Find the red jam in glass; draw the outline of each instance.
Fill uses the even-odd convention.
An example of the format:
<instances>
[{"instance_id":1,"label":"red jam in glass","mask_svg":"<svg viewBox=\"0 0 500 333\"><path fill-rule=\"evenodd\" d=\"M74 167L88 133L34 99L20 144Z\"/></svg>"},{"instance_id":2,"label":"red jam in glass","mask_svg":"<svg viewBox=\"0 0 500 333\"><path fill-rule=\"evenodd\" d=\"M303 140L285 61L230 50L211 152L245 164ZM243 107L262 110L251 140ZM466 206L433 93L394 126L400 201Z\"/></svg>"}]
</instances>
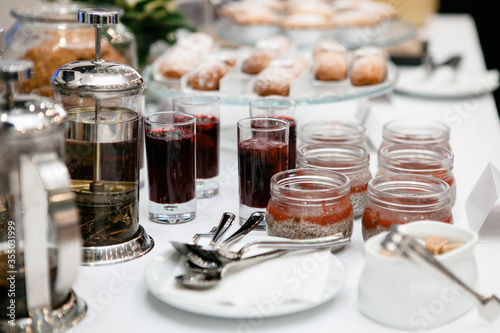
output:
<instances>
[{"instance_id":1,"label":"red jam in glass","mask_svg":"<svg viewBox=\"0 0 500 333\"><path fill-rule=\"evenodd\" d=\"M180 129L164 130L166 129L157 129L155 130L146 132L146 150L148 162L149 186L149 197L152 202L163 204L170 204L187 202L195 198L195 141L195 133Z\"/></svg>"},{"instance_id":2,"label":"red jam in glass","mask_svg":"<svg viewBox=\"0 0 500 333\"><path fill-rule=\"evenodd\" d=\"M345 237L351 237L353 226L353 211L351 201L349 200L350 182L347 177L334 171L315 169L295 169L281 172L273 176L271 180L271 198L267 207L266 222L268 235L293 239L299 239L318 238L342 232Z\"/></svg>"},{"instance_id":3,"label":"red jam in glass","mask_svg":"<svg viewBox=\"0 0 500 333\"><path fill-rule=\"evenodd\" d=\"M288 146L289 148L288 169L295 169L296 167L297 148L296 144L297 140L297 134L296 111L297 103L291 99L275 96L274 97L257 99L250 102L250 117L269 117L282 119L289 122L289 133Z\"/></svg>"},{"instance_id":4,"label":"red jam in glass","mask_svg":"<svg viewBox=\"0 0 500 333\"><path fill-rule=\"evenodd\" d=\"M196 177L200 179L206 179L216 177L219 171L219 121L218 117L211 115L203 115L196 115Z\"/></svg>"},{"instance_id":5,"label":"red jam in glass","mask_svg":"<svg viewBox=\"0 0 500 333\"><path fill-rule=\"evenodd\" d=\"M362 231L363 239L365 240L381 232L389 230L391 224L403 224L416 221L428 220L452 223L453 219L450 205L451 191L449 185L445 182L439 179L433 177L410 174L390 174L376 177L369 182L368 189L368 199L362 219Z\"/></svg>"}]
</instances>

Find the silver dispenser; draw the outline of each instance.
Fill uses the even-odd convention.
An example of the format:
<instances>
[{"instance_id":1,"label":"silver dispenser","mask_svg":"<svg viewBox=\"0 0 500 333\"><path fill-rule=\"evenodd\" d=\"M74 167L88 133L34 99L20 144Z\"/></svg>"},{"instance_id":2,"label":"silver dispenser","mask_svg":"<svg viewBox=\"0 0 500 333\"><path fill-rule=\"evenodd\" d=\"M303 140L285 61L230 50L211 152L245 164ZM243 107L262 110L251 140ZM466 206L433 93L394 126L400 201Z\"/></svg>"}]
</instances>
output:
<instances>
[{"instance_id":1,"label":"silver dispenser","mask_svg":"<svg viewBox=\"0 0 500 333\"><path fill-rule=\"evenodd\" d=\"M70 178L62 157L67 116L63 108L52 100L32 95L20 95L15 93L14 84L31 77L33 63L26 61L0 60L0 79L5 82L6 90L0 101L0 301L0 332L54 332L63 331L75 325L86 315L86 306L71 289L79 270L81 239L78 227L78 212L74 204L75 195L70 189Z\"/></svg>"}]
</instances>

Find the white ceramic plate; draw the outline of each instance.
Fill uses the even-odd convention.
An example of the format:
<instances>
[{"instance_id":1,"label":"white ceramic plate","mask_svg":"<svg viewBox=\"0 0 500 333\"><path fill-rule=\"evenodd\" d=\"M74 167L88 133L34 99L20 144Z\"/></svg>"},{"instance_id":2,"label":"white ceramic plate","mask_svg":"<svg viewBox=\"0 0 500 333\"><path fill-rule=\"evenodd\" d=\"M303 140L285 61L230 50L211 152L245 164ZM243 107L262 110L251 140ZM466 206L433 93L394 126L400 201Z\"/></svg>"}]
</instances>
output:
<instances>
[{"instance_id":1,"label":"white ceramic plate","mask_svg":"<svg viewBox=\"0 0 500 333\"><path fill-rule=\"evenodd\" d=\"M200 304L178 298L170 297L160 291L165 288L165 282L167 278L175 274L175 269L181 257L175 250L169 249L155 257L147 266L145 272L145 280L150 292L156 297L163 302L179 309L194 313L215 317L228 318L251 318L257 315L261 317L273 317L291 314L313 308L330 300L340 291L345 282L346 275L345 268L336 256L330 255L330 262L326 285L321 298L316 303L296 302L292 303L276 304L274 311L264 313L255 307L250 305L246 306L237 306L226 304L215 303L211 304ZM185 293L195 293L200 291L186 289ZM233 297L239 297L236 293Z\"/></svg>"},{"instance_id":2,"label":"white ceramic plate","mask_svg":"<svg viewBox=\"0 0 500 333\"><path fill-rule=\"evenodd\" d=\"M399 76L394 89L397 92L418 97L431 98L446 98L446 99L475 97L494 91L499 87L499 72L496 70L492 70L482 73L468 73L459 70L455 72L449 67L438 68L432 75L428 76L423 68L419 67L400 71Z\"/></svg>"}]
</instances>

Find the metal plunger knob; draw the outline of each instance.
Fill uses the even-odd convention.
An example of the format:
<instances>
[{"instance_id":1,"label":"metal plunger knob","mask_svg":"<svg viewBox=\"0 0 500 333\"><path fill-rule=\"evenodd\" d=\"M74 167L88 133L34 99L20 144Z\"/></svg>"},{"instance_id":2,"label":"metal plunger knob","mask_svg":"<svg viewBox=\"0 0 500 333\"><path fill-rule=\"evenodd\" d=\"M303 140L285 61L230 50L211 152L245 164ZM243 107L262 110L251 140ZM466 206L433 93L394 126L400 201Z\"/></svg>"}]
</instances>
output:
<instances>
[{"instance_id":1,"label":"metal plunger knob","mask_svg":"<svg viewBox=\"0 0 500 333\"><path fill-rule=\"evenodd\" d=\"M78 13L78 21L82 23L90 24L95 25L102 25L117 24L118 22L119 14L117 10L104 9L96 8L91 8L87 9L80 9Z\"/></svg>"},{"instance_id":2,"label":"metal plunger knob","mask_svg":"<svg viewBox=\"0 0 500 333\"><path fill-rule=\"evenodd\" d=\"M80 9L78 12L78 21L81 23L92 24L96 28L95 35L95 62L99 64L102 62L101 55L101 29L103 25L116 24L118 23L119 13L117 10L106 9L96 8L91 8L87 9Z\"/></svg>"}]
</instances>

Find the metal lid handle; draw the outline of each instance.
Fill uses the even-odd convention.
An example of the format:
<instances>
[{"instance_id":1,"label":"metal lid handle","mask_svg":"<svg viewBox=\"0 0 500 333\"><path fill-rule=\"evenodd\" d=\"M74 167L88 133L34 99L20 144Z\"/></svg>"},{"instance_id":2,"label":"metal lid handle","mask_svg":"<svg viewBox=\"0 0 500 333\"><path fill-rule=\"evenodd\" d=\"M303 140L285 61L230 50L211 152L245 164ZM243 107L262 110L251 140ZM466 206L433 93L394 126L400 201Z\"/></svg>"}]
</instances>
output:
<instances>
[{"instance_id":1,"label":"metal lid handle","mask_svg":"<svg viewBox=\"0 0 500 333\"><path fill-rule=\"evenodd\" d=\"M82 23L90 24L95 25L100 25L117 24L119 21L119 11L111 9L93 8L87 8L85 9L80 9L78 12L78 21Z\"/></svg>"},{"instance_id":2,"label":"metal lid handle","mask_svg":"<svg viewBox=\"0 0 500 333\"><path fill-rule=\"evenodd\" d=\"M95 63L99 65L104 61L101 58L101 29L103 25L112 24L118 24L119 12L116 10L111 9L93 8L89 8L87 9L80 9L78 12L78 21L82 23L90 24L94 25L95 29Z\"/></svg>"}]
</instances>

